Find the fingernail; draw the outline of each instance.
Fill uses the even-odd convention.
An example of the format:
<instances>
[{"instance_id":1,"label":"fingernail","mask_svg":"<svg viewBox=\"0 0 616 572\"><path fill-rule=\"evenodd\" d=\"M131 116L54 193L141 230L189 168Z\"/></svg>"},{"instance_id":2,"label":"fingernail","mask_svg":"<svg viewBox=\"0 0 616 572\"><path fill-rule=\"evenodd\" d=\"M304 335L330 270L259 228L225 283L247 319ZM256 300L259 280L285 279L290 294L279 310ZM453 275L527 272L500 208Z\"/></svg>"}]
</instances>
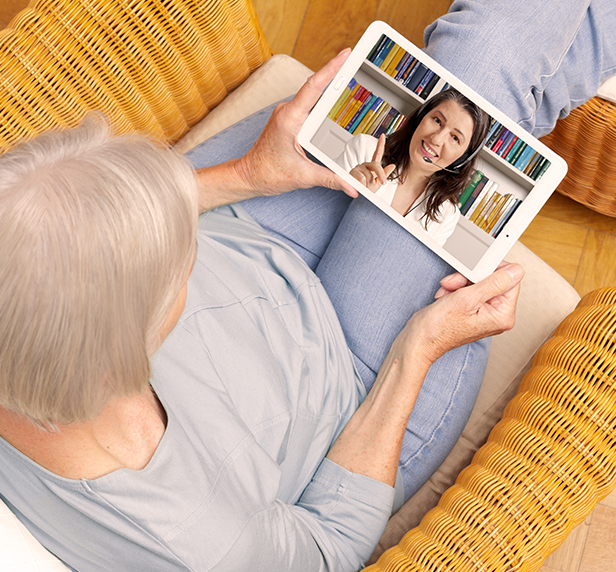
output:
<instances>
[{"instance_id":1,"label":"fingernail","mask_svg":"<svg viewBox=\"0 0 616 572\"><path fill-rule=\"evenodd\" d=\"M442 287L440 287L438 291L435 293L434 298L437 299L443 295L447 291Z\"/></svg>"}]
</instances>

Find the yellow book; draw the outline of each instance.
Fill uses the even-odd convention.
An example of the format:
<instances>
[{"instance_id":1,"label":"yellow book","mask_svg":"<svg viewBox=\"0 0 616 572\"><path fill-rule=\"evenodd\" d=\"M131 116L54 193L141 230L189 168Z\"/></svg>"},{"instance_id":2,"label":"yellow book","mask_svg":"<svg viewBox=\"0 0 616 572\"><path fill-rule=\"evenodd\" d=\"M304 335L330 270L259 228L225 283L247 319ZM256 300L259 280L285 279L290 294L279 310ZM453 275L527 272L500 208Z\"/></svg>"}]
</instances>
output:
<instances>
[{"instance_id":1,"label":"yellow book","mask_svg":"<svg viewBox=\"0 0 616 572\"><path fill-rule=\"evenodd\" d=\"M501 210L503 206L507 201L510 195L501 195L499 194L497 199L494 203L493 208L489 210L484 217L481 223L480 228L487 232L489 225L493 222L494 218L498 215Z\"/></svg>"},{"instance_id":2,"label":"yellow book","mask_svg":"<svg viewBox=\"0 0 616 572\"><path fill-rule=\"evenodd\" d=\"M340 109L345 103L347 99L351 93L351 88L347 85L333 107L328 114L327 117L333 120L335 120L336 115Z\"/></svg>"},{"instance_id":3,"label":"yellow book","mask_svg":"<svg viewBox=\"0 0 616 572\"><path fill-rule=\"evenodd\" d=\"M362 120L357 127L355 131L356 134L365 133L365 128L371 121L375 113L379 113L378 112L384 104L382 99L381 102L375 110L374 107L374 103L372 108L368 111Z\"/></svg>"},{"instance_id":4,"label":"yellow book","mask_svg":"<svg viewBox=\"0 0 616 572\"><path fill-rule=\"evenodd\" d=\"M339 119L344 113L348 108L349 104L350 106L354 100L355 93L358 91L361 86L358 83L349 94L346 101L342 104L336 115L332 118L337 123Z\"/></svg>"},{"instance_id":5,"label":"yellow book","mask_svg":"<svg viewBox=\"0 0 616 572\"><path fill-rule=\"evenodd\" d=\"M482 211L485 207L490 198L494 191L491 186L490 189L486 193L483 198L473 212L469 220L475 224Z\"/></svg>"},{"instance_id":6,"label":"yellow book","mask_svg":"<svg viewBox=\"0 0 616 572\"><path fill-rule=\"evenodd\" d=\"M493 187L493 192L489 200L484 207L482 211L477 218L475 222L476 225L483 230L485 230L484 227L486 221L498 206L503 196L496 190L498 186L496 183Z\"/></svg>"},{"instance_id":7,"label":"yellow book","mask_svg":"<svg viewBox=\"0 0 616 572\"><path fill-rule=\"evenodd\" d=\"M355 96L360 98L360 99L354 99L352 103L348 107L344 114L341 117L338 122L342 127L345 127L355 114L363 102L361 99L361 93L360 95L359 93Z\"/></svg>"},{"instance_id":8,"label":"yellow book","mask_svg":"<svg viewBox=\"0 0 616 572\"><path fill-rule=\"evenodd\" d=\"M399 45L395 44L396 45L392 48L387 56L380 66L379 66L381 70L385 71L388 67L392 60L400 51L404 51Z\"/></svg>"},{"instance_id":9,"label":"yellow book","mask_svg":"<svg viewBox=\"0 0 616 572\"><path fill-rule=\"evenodd\" d=\"M508 210L516 203L516 199L513 195L509 194L507 196L508 198L502 206L497 216L495 216L486 229L486 232L491 233L494 228L503 215L508 212Z\"/></svg>"},{"instance_id":10,"label":"yellow book","mask_svg":"<svg viewBox=\"0 0 616 572\"><path fill-rule=\"evenodd\" d=\"M383 119L389 111L391 109L391 105L386 102L385 101L379 110L373 117L372 121L367 125L366 125L364 133L372 134L377 127L379 126Z\"/></svg>"},{"instance_id":11,"label":"yellow book","mask_svg":"<svg viewBox=\"0 0 616 572\"><path fill-rule=\"evenodd\" d=\"M480 211L475 217L474 224L480 228L483 221L486 215L493 209L495 202L500 195L494 190L492 190L489 196L486 200Z\"/></svg>"},{"instance_id":12,"label":"yellow book","mask_svg":"<svg viewBox=\"0 0 616 572\"><path fill-rule=\"evenodd\" d=\"M396 67L399 63L406 53L406 51L401 48L394 57L391 61L389 65L385 70L388 75L393 76L395 71Z\"/></svg>"}]
</instances>

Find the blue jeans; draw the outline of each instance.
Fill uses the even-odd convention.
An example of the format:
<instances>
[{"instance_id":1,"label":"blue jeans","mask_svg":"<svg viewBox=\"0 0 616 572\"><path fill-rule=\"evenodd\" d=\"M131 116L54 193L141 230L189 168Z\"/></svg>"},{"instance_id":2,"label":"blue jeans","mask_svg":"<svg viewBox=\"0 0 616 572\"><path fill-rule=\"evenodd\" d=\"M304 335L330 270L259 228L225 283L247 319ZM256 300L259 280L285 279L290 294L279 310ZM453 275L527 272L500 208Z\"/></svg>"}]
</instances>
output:
<instances>
[{"instance_id":1,"label":"blue jeans","mask_svg":"<svg viewBox=\"0 0 616 572\"><path fill-rule=\"evenodd\" d=\"M426 45L429 54L519 123L536 134L550 131L558 117L595 94L598 83L616 69L616 43L608 36L616 28L606 25L616 22L615 0L558 1L563 10L559 21L545 4L527 0L516 3L513 8L503 0L456 0L448 14L426 29ZM321 280L337 312L361 377L369 390L393 340L413 313L431 302L442 277L453 270L387 216L362 197L352 200L342 193L319 187L278 196L244 201L242 206L268 231L295 249ZM400 462L406 500L414 494L444 460L462 432L480 389L489 352L489 340L483 340L451 351L431 366L407 426ZM266 123L273 108L268 107L205 142L187 155L196 167L203 167L241 156L248 151ZM498 49L484 38L498 30ZM598 15L605 23L603 28L597 26Z\"/></svg>"},{"instance_id":2,"label":"blue jeans","mask_svg":"<svg viewBox=\"0 0 616 572\"><path fill-rule=\"evenodd\" d=\"M364 198L351 199L342 193L321 187L290 192L280 196L255 198L241 203L250 215L271 233L295 249L320 279L335 308L366 389L370 389L382 362L395 338L413 313L431 302L442 278L454 270ZM405 500L411 497L440 465L458 439L470 414L482 382L489 351L489 340L482 340L448 353L435 363L429 371L409 421L403 445L400 466L404 487ZM263 128L273 108L271 107L255 114L213 137L189 153L188 157L196 167L203 167L241 156L248 150Z\"/></svg>"},{"instance_id":3,"label":"blue jeans","mask_svg":"<svg viewBox=\"0 0 616 572\"><path fill-rule=\"evenodd\" d=\"M612 0L467 0L454 0L448 13L426 28L424 38L427 53L502 111L538 138L552 130L556 121L595 95L600 83L616 73L616 2Z\"/></svg>"}]
</instances>

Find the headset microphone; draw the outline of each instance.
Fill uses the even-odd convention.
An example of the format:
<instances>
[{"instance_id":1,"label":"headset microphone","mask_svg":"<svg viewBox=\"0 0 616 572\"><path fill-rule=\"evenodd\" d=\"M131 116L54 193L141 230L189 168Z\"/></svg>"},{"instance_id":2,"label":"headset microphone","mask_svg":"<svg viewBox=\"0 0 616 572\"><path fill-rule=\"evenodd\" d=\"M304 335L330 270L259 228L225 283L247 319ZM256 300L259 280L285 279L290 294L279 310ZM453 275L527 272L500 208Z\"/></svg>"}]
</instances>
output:
<instances>
[{"instance_id":1,"label":"headset microphone","mask_svg":"<svg viewBox=\"0 0 616 572\"><path fill-rule=\"evenodd\" d=\"M466 157L463 156L462 161L457 164L455 163L451 165L451 168L447 167L442 167L433 162L429 157L425 156L422 157L424 161L430 163L434 165L441 170L457 175L461 173L461 168L471 161L481 150L485 145L487 141L489 134L488 134L472 153Z\"/></svg>"},{"instance_id":2,"label":"headset microphone","mask_svg":"<svg viewBox=\"0 0 616 572\"><path fill-rule=\"evenodd\" d=\"M423 160L428 163L430 163L434 165L440 169L456 175L460 174L460 169L454 167L454 169L445 168L440 166L435 163L429 158L425 156L423 156Z\"/></svg>"}]
</instances>

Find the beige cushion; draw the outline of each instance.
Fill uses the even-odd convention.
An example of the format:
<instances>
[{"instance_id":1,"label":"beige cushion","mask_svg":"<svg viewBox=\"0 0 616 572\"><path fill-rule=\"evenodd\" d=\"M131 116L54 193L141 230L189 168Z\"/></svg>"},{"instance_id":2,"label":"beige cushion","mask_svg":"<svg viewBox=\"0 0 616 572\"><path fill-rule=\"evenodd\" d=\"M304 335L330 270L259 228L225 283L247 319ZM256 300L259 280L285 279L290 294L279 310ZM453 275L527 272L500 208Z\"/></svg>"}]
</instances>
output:
<instances>
[{"instance_id":1,"label":"beige cushion","mask_svg":"<svg viewBox=\"0 0 616 572\"><path fill-rule=\"evenodd\" d=\"M274 55L203 119L196 125L175 145L175 149L182 153L187 152L208 138L230 126L242 119L272 104L296 93L306 80L313 73L310 69L287 55Z\"/></svg>"},{"instance_id":2,"label":"beige cushion","mask_svg":"<svg viewBox=\"0 0 616 572\"><path fill-rule=\"evenodd\" d=\"M616 76L613 76L607 80L600 85L598 91L597 96L612 102L616 104Z\"/></svg>"}]
</instances>

